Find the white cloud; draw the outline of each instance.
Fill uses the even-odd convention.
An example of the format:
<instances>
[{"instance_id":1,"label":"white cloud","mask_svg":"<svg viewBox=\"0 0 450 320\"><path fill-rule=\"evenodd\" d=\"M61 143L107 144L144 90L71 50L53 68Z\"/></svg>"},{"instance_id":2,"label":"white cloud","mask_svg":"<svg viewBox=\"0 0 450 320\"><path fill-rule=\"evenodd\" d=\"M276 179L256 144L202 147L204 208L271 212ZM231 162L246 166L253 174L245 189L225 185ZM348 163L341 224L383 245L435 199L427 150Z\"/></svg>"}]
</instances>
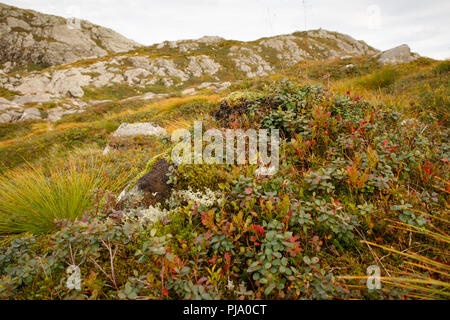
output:
<instances>
[{"instance_id":1,"label":"white cloud","mask_svg":"<svg viewBox=\"0 0 450 320\"><path fill-rule=\"evenodd\" d=\"M148 0L61 0L57 1L45 0L2 0L5 3L46 13L70 17L78 13L80 18L111 28L134 40L144 44L150 44L170 40L196 38L206 35L218 35L229 39L244 40L253 40L263 37L294 32L299 30L310 29L323 28L348 34L377 48L383 50L405 43L409 44L413 50L423 55L435 58L446 58L450 56L450 45L447 34L450 27L450 1L432 0L423 1L415 0L348 0L344 1L322 0Z\"/></svg>"}]
</instances>

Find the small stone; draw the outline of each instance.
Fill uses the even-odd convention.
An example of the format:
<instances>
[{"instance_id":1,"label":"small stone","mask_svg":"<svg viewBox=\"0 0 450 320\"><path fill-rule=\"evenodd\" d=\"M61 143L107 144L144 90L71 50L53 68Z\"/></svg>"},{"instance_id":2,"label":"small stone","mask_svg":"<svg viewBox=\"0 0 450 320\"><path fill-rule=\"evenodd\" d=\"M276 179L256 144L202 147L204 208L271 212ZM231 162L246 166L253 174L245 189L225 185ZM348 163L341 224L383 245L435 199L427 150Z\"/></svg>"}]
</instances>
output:
<instances>
[{"instance_id":1,"label":"small stone","mask_svg":"<svg viewBox=\"0 0 450 320\"><path fill-rule=\"evenodd\" d=\"M34 120L39 119L43 119L39 110L35 108L27 108L29 109L25 109L19 121Z\"/></svg>"},{"instance_id":2,"label":"small stone","mask_svg":"<svg viewBox=\"0 0 450 320\"><path fill-rule=\"evenodd\" d=\"M184 95L191 95L196 93L196 90L193 88L188 88L190 89L186 89L181 92L183 96Z\"/></svg>"},{"instance_id":3,"label":"small stone","mask_svg":"<svg viewBox=\"0 0 450 320\"><path fill-rule=\"evenodd\" d=\"M122 123L118 129L114 132L113 137L120 138L127 137L131 137L141 135L150 136L155 135L157 136L166 134L166 130L156 124L150 123L135 123L131 124L127 123Z\"/></svg>"},{"instance_id":4,"label":"small stone","mask_svg":"<svg viewBox=\"0 0 450 320\"><path fill-rule=\"evenodd\" d=\"M84 92L81 87L73 87L75 88L71 88L68 92L71 97L76 98L80 98L84 96Z\"/></svg>"},{"instance_id":5,"label":"small stone","mask_svg":"<svg viewBox=\"0 0 450 320\"><path fill-rule=\"evenodd\" d=\"M111 147L108 145L107 145L104 150L102 154L105 156L108 155L111 150Z\"/></svg>"},{"instance_id":6,"label":"small stone","mask_svg":"<svg viewBox=\"0 0 450 320\"><path fill-rule=\"evenodd\" d=\"M12 121L12 116L10 114L6 113L0 115L0 123L8 123Z\"/></svg>"}]
</instances>

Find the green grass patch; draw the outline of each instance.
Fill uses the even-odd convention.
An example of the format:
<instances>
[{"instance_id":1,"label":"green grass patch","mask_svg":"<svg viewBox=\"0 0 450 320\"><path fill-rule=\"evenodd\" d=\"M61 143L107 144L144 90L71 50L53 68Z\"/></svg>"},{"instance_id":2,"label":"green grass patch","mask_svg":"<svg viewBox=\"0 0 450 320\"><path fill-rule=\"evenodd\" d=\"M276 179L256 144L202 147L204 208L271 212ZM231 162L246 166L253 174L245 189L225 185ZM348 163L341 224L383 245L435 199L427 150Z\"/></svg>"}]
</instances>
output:
<instances>
[{"instance_id":1,"label":"green grass patch","mask_svg":"<svg viewBox=\"0 0 450 320\"><path fill-rule=\"evenodd\" d=\"M450 72L450 61L448 60L446 60L436 65L433 69L433 70L436 75L440 75L447 74Z\"/></svg>"},{"instance_id":2,"label":"green grass patch","mask_svg":"<svg viewBox=\"0 0 450 320\"><path fill-rule=\"evenodd\" d=\"M84 88L85 95L84 95L83 99L88 101L91 100L120 100L141 94L143 93L141 89L136 87L129 86L125 84L114 84L110 86L99 88L90 87Z\"/></svg>"},{"instance_id":3,"label":"green grass patch","mask_svg":"<svg viewBox=\"0 0 450 320\"><path fill-rule=\"evenodd\" d=\"M398 71L393 67L386 67L380 71L373 74L365 77L359 81L359 85L360 85L366 88L374 90L386 88L394 84L398 79L400 75Z\"/></svg>"},{"instance_id":4,"label":"green grass patch","mask_svg":"<svg viewBox=\"0 0 450 320\"><path fill-rule=\"evenodd\" d=\"M12 100L14 96L18 95L22 95L19 92L6 89L7 88L0 87L0 97L4 98L8 100Z\"/></svg>"},{"instance_id":5,"label":"green grass patch","mask_svg":"<svg viewBox=\"0 0 450 320\"><path fill-rule=\"evenodd\" d=\"M50 132L17 142L11 145L0 147L0 173L7 170L8 168L12 168L27 162L31 162L47 155L49 151L52 147L57 147L57 149L64 153L76 147L82 146L83 144L95 142L96 143L103 146L106 144L106 130L98 127L74 127L62 131Z\"/></svg>"}]
</instances>

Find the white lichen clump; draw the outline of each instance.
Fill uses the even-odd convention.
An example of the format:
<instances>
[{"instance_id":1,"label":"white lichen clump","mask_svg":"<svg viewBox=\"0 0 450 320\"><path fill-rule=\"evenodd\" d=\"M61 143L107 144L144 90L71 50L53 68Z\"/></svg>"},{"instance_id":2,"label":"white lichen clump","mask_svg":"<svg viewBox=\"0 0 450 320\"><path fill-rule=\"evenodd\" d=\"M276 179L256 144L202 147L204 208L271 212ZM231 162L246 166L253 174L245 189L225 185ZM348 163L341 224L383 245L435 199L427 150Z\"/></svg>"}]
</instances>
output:
<instances>
[{"instance_id":1,"label":"white lichen clump","mask_svg":"<svg viewBox=\"0 0 450 320\"><path fill-rule=\"evenodd\" d=\"M169 212L168 210L164 209L159 206L151 206L146 209L140 209L137 211L130 211L124 214L123 220L127 222L136 222L142 225L148 225L153 224L168 216Z\"/></svg>"},{"instance_id":2,"label":"white lichen clump","mask_svg":"<svg viewBox=\"0 0 450 320\"><path fill-rule=\"evenodd\" d=\"M222 194L219 192L215 192L207 188L206 188L204 192L198 191L193 191L190 187L188 190L174 191L174 195L187 202L191 202L208 207L211 207L216 204L221 202L222 198Z\"/></svg>"}]
</instances>

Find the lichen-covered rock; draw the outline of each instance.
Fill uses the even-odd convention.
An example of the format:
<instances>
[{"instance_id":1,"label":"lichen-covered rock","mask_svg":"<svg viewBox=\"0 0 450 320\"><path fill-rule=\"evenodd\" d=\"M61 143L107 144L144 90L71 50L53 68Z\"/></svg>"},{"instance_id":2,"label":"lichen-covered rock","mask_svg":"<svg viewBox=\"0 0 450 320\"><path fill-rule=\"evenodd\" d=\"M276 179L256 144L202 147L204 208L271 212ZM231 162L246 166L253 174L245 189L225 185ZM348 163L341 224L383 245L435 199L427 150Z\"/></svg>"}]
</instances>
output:
<instances>
[{"instance_id":1,"label":"lichen-covered rock","mask_svg":"<svg viewBox=\"0 0 450 320\"><path fill-rule=\"evenodd\" d=\"M201 45L212 46L216 45L226 40L220 37L214 36L205 36L195 40L186 40L170 41L166 41L157 45L155 49L162 49L168 46L171 49L178 49L182 53L189 53L194 51L198 49Z\"/></svg>"},{"instance_id":2,"label":"lichen-covered rock","mask_svg":"<svg viewBox=\"0 0 450 320\"><path fill-rule=\"evenodd\" d=\"M185 81L189 79L189 75L182 71L183 70L178 69L175 63L172 59L160 58L155 58L157 59L152 59L150 65L149 69L152 74L157 76L166 77L175 77L180 79L181 81Z\"/></svg>"},{"instance_id":3,"label":"lichen-covered rock","mask_svg":"<svg viewBox=\"0 0 450 320\"><path fill-rule=\"evenodd\" d=\"M319 60L334 57L339 58L373 54L377 52L362 41L358 41L348 36L324 30L317 30L273 37L250 42L234 42L230 44L222 38L208 36L195 40L184 40L168 42L133 52L122 53L94 59L86 59L86 57L95 57L136 48L136 44L123 39L113 31L95 26L85 21L80 22L79 28L69 27L67 20L63 18L41 14L33 11L23 10L0 4L0 87L11 92L19 92L16 96L7 95L15 105L24 109L27 103L40 104L50 102L60 103L69 98L83 98L85 93L94 91L110 92L112 86L143 88L153 90L160 90L159 86L163 85L168 88L167 92L187 95L196 93L196 89L207 89L219 93L230 87L234 81L240 81L247 77L263 77L275 73L306 59ZM85 60L81 62L46 68L41 71L8 73L22 63L37 63L42 65L71 62L81 59ZM83 111L63 108L49 112L48 121L56 121L66 114ZM146 95L140 95L122 100L146 100L163 96L150 93ZM21 119L22 113L18 117L16 113L2 116L2 121L17 121ZM0 102L0 113L5 114L6 106L5 102ZM198 80L211 81L197 85ZM89 107L99 102L89 101Z\"/></svg>"},{"instance_id":4,"label":"lichen-covered rock","mask_svg":"<svg viewBox=\"0 0 450 320\"><path fill-rule=\"evenodd\" d=\"M81 87L89 85L91 80L91 76L82 74L80 69L72 68L73 69L61 70L57 70L52 73L42 74L34 74L24 77L20 80L20 85L11 88L25 95L42 95L46 93L53 95L64 96L68 95L74 97L80 97L84 94L81 93Z\"/></svg>"},{"instance_id":5,"label":"lichen-covered rock","mask_svg":"<svg viewBox=\"0 0 450 320\"><path fill-rule=\"evenodd\" d=\"M83 109L65 109L61 107L58 107L51 109L46 113L48 113L47 118L48 121L53 122L59 121L61 118L67 115L73 114L80 113L84 111Z\"/></svg>"},{"instance_id":6,"label":"lichen-covered rock","mask_svg":"<svg viewBox=\"0 0 450 320\"><path fill-rule=\"evenodd\" d=\"M137 84L141 83L142 79L142 78L146 77L150 75L150 72L142 68L137 68L135 69L127 70L124 74L124 79L130 84Z\"/></svg>"},{"instance_id":7,"label":"lichen-covered rock","mask_svg":"<svg viewBox=\"0 0 450 320\"><path fill-rule=\"evenodd\" d=\"M80 86L75 86L68 90L69 95L74 98L80 98L84 96L84 92L81 88Z\"/></svg>"},{"instance_id":8,"label":"lichen-covered rock","mask_svg":"<svg viewBox=\"0 0 450 320\"><path fill-rule=\"evenodd\" d=\"M12 117L11 115L7 113L2 113L4 114L0 114L0 123L8 123L12 121Z\"/></svg>"}]
</instances>

